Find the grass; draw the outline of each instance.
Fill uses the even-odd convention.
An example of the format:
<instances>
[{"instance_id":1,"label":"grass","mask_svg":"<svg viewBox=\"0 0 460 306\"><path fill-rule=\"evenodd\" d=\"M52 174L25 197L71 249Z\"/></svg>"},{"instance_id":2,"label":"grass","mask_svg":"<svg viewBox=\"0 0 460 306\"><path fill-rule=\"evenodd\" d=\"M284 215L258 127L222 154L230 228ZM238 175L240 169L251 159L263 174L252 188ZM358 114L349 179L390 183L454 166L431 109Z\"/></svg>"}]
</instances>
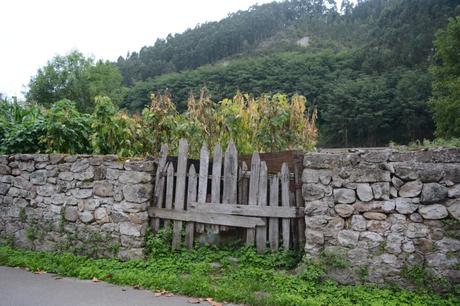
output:
<instances>
[{"instance_id":1,"label":"grass","mask_svg":"<svg viewBox=\"0 0 460 306\"><path fill-rule=\"evenodd\" d=\"M114 259L95 259L66 253L30 251L17 249L6 245L0 246L0 265L22 267L35 271L42 270L65 276L87 279L96 278L115 284L137 286L152 290L165 290L180 294L198 297L211 297L215 300L253 305L428 305L459 305L459 300L452 296L442 297L427 291L412 292L407 290L379 288L367 285L341 286L332 281L323 279L324 265L305 263L305 267L299 274L291 271L299 262L299 255L291 252L280 252L272 254L258 255L253 248L219 249L212 247L203 247L188 251L170 252L168 245L168 234L163 233L155 237L149 236L147 243L148 254L146 260L132 260L124 262Z\"/></svg>"},{"instance_id":2,"label":"grass","mask_svg":"<svg viewBox=\"0 0 460 306\"><path fill-rule=\"evenodd\" d=\"M400 145L393 142L390 142L389 146L396 149L405 151L406 150L416 150L434 148L441 148L439 147L447 148L460 148L460 138L454 138L446 139L440 138L436 138L432 140L425 139L421 141L418 140L411 142L407 145Z\"/></svg>"}]
</instances>

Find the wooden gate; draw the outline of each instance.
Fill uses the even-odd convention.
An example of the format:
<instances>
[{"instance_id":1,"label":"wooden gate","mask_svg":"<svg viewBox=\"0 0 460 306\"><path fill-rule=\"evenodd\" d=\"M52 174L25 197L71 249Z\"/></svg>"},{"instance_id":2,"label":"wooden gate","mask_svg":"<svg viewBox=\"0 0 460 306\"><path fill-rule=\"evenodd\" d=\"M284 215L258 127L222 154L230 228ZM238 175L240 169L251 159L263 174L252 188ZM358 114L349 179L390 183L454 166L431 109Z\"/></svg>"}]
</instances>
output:
<instances>
[{"instance_id":1,"label":"wooden gate","mask_svg":"<svg viewBox=\"0 0 460 306\"><path fill-rule=\"evenodd\" d=\"M192 248L195 234L210 231L214 233L226 230L230 227L246 228L246 245L256 245L258 252L264 252L268 246L272 250L278 250L280 243L285 250L297 246L304 236L303 202L295 186L299 185L299 171L290 173L287 163L283 163L279 172L269 173L266 162L261 160L259 153L252 153L250 169L244 161L238 162L238 153L234 144L230 142L223 157L221 145L216 145L213 152L212 164L210 165L209 152L206 144L201 148L198 168L188 158L188 144L186 140L180 140L177 161L168 161L168 147L163 144L156 174L153 204L149 209L149 214L152 219L152 228L155 233L162 227L173 227L172 249L181 248L182 232L185 227L185 247Z\"/></svg>"}]
</instances>

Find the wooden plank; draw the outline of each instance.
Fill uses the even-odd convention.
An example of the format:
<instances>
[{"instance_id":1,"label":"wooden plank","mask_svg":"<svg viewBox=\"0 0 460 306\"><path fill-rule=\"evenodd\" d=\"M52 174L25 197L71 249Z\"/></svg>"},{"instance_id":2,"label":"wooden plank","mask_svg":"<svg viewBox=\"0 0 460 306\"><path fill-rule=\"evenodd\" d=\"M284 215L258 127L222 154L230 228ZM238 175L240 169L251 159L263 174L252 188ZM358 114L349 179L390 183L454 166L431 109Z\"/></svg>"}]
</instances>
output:
<instances>
[{"instance_id":1,"label":"wooden plank","mask_svg":"<svg viewBox=\"0 0 460 306\"><path fill-rule=\"evenodd\" d=\"M224 167L223 192L222 203L237 203L237 195L238 173L238 153L234 143L231 141L226 150L224 160ZM229 230L225 227L221 226L219 230L223 231Z\"/></svg>"},{"instance_id":2,"label":"wooden plank","mask_svg":"<svg viewBox=\"0 0 460 306\"><path fill-rule=\"evenodd\" d=\"M267 190L268 172L267 167L265 162L261 162L259 175L258 206L261 207L267 207ZM258 253L264 253L267 240L267 226L256 226L256 248ZM264 218L265 223L268 221Z\"/></svg>"},{"instance_id":3,"label":"wooden plank","mask_svg":"<svg viewBox=\"0 0 460 306\"><path fill-rule=\"evenodd\" d=\"M161 174L166 171L167 163L168 146L166 144L162 144L160 152L160 157L158 163L155 180L154 194L154 198L153 207L161 207L163 202L165 182L165 177ZM152 220L152 229L154 233L158 232L160 225L160 221L157 217Z\"/></svg>"},{"instance_id":4,"label":"wooden plank","mask_svg":"<svg viewBox=\"0 0 460 306\"><path fill-rule=\"evenodd\" d=\"M167 171L166 184L166 191L165 208L170 209L172 209L174 184L174 167L172 163L168 163ZM170 221L165 219L164 226L167 230L168 229L170 225Z\"/></svg>"},{"instance_id":5,"label":"wooden plank","mask_svg":"<svg viewBox=\"0 0 460 306\"><path fill-rule=\"evenodd\" d=\"M295 190L296 206L297 207L302 209L305 207L305 203L303 199L301 187L302 166L302 163L295 163L294 168L294 180L296 188ZM298 244L299 248L301 248L306 245L305 244L305 229L306 227L305 222L305 218L300 218L297 220L298 240Z\"/></svg>"},{"instance_id":6,"label":"wooden plank","mask_svg":"<svg viewBox=\"0 0 460 306\"><path fill-rule=\"evenodd\" d=\"M241 165L239 168L239 174L238 199L238 203L245 204L247 204L248 200L248 181L245 175L248 170L247 164L243 161Z\"/></svg>"},{"instance_id":7,"label":"wooden plank","mask_svg":"<svg viewBox=\"0 0 460 306\"><path fill-rule=\"evenodd\" d=\"M192 202L188 204L188 209L194 212L207 212L228 215L234 215L249 216L262 217L285 218L300 218L304 217L304 213L303 208L291 207L269 206L253 206L238 204L224 204L216 205L219 203L206 203Z\"/></svg>"},{"instance_id":8,"label":"wooden plank","mask_svg":"<svg viewBox=\"0 0 460 306\"><path fill-rule=\"evenodd\" d=\"M185 204L185 198L186 176L187 167L188 149L188 142L184 139L179 140L178 158L177 171L176 175L175 198L174 209L177 211L183 211ZM175 220L174 223L172 245L172 249L176 249L180 248L181 241L182 221L180 220Z\"/></svg>"},{"instance_id":9,"label":"wooden plank","mask_svg":"<svg viewBox=\"0 0 460 306\"><path fill-rule=\"evenodd\" d=\"M207 194L208 179L209 157L209 153L208 148L205 142L202 146L200 153L200 159L199 178L198 197L198 201L202 202L206 202ZM198 233L204 233L204 224L196 224L195 228Z\"/></svg>"},{"instance_id":10,"label":"wooden plank","mask_svg":"<svg viewBox=\"0 0 460 306\"><path fill-rule=\"evenodd\" d=\"M249 190L248 205L257 205L258 197L259 182L260 160L259 154L255 151L252 156L251 165L251 174L249 184ZM254 245L255 241L255 230L249 228L246 232L246 245L250 246Z\"/></svg>"},{"instance_id":11,"label":"wooden plank","mask_svg":"<svg viewBox=\"0 0 460 306\"><path fill-rule=\"evenodd\" d=\"M227 226L250 228L255 229L256 226L265 226L265 222L262 218L254 217L238 216L230 215L226 215L202 212L198 213L186 211L175 210L153 207L149 207L149 215L160 218L167 219L177 220L189 222L197 222L209 224L217 224Z\"/></svg>"},{"instance_id":12,"label":"wooden plank","mask_svg":"<svg viewBox=\"0 0 460 306\"><path fill-rule=\"evenodd\" d=\"M279 218L269 218L269 239L270 247L272 251L277 251L279 247ZM270 206L268 207L275 208L279 208L279 179L278 175L274 175L271 179L270 188Z\"/></svg>"},{"instance_id":13,"label":"wooden plank","mask_svg":"<svg viewBox=\"0 0 460 306\"><path fill-rule=\"evenodd\" d=\"M213 164L212 172L211 189L211 202L215 203L219 203L220 201L221 175L222 175L222 150L221 146L218 142L214 147ZM212 233L218 233L220 228L216 225L209 228Z\"/></svg>"},{"instance_id":14,"label":"wooden plank","mask_svg":"<svg viewBox=\"0 0 460 306\"><path fill-rule=\"evenodd\" d=\"M189 210L191 202L195 202L197 197L197 176L194 165L192 163L189 170L188 181L187 204L187 210ZM186 225L186 235L185 240L186 246L188 249L192 249L193 247L194 231L194 222L187 222Z\"/></svg>"},{"instance_id":15,"label":"wooden plank","mask_svg":"<svg viewBox=\"0 0 460 306\"><path fill-rule=\"evenodd\" d=\"M281 202L283 207L289 207L289 170L287 164L283 163L281 170L281 178L280 176L281 184ZM290 246L290 219L284 218L282 220L282 230L283 248L287 250Z\"/></svg>"},{"instance_id":16,"label":"wooden plank","mask_svg":"<svg viewBox=\"0 0 460 306\"><path fill-rule=\"evenodd\" d=\"M238 154L234 143L232 141L227 148L225 155L224 163L223 196L222 203L236 203L237 199L238 162Z\"/></svg>"}]
</instances>

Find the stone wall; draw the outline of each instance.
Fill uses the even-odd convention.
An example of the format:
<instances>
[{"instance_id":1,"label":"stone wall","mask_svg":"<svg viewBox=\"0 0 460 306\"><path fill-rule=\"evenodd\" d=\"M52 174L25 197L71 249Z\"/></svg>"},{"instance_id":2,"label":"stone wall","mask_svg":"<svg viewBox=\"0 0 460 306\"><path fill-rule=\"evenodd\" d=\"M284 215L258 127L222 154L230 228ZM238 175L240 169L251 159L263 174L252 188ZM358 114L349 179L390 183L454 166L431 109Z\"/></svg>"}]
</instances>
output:
<instances>
[{"instance_id":1,"label":"stone wall","mask_svg":"<svg viewBox=\"0 0 460 306\"><path fill-rule=\"evenodd\" d=\"M121 161L115 156L103 156L27 155L0 156L0 239L9 241L21 247L43 250L61 250L96 256L117 256L122 259L142 257L146 230L148 223L147 208L150 202L153 185L154 162L150 160L136 161Z\"/></svg>"},{"instance_id":2,"label":"stone wall","mask_svg":"<svg viewBox=\"0 0 460 306\"><path fill-rule=\"evenodd\" d=\"M403 273L414 267L422 268L435 277L440 277L458 284L460 280L459 262L460 236L460 149L441 149L412 152L399 152L390 150L374 151L359 150L347 153L307 153L304 160L303 183L302 190L306 205L306 253L313 258L341 258L350 264L348 268L329 268L329 275L341 282L352 283L365 280L376 283L389 282L408 283Z\"/></svg>"}]
</instances>

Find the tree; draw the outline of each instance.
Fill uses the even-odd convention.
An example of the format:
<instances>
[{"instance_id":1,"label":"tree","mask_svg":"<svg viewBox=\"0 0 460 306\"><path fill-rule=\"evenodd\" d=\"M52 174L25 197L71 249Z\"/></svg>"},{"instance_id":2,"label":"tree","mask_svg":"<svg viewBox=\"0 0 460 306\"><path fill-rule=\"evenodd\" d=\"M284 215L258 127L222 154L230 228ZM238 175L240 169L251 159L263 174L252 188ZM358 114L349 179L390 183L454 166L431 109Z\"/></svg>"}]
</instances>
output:
<instances>
[{"instance_id":1,"label":"tree","mask_svg":"<svg viewBox=\"0 0 460 306\"><path fill-rule=\"evenodd\" d=\"M439 31L434 42L436 49L435 57L439 64L431 67L431 71L433 75L433 97L430 102L433 113L433 117L436 124L436 136L447 138L454 137L460 137L460 16L450 19L446 30Z\"/></svg>"},{"instance_id":2,"label":"tree","mask_svg":"<svg viewBox=\"0 0 460 306\"><path fill-rule=\"evenodd\" d=\"M98 95L104 95L108 96L118 103L123 99L124 90L122 87L122 77L117 67L108 62L99 61L95 64L93 58L88 58L78 51L75 50L64 56L59 55L55 57L44 67L39 69L36 76L32 77L29 83L29 90L26 94L26 98L29 100L45 106L49 106L55 102L64 99L68 99L75 102L78 110L86 113L91 112L94 106L94 97Z\"/></svg>"}]
</instances>

